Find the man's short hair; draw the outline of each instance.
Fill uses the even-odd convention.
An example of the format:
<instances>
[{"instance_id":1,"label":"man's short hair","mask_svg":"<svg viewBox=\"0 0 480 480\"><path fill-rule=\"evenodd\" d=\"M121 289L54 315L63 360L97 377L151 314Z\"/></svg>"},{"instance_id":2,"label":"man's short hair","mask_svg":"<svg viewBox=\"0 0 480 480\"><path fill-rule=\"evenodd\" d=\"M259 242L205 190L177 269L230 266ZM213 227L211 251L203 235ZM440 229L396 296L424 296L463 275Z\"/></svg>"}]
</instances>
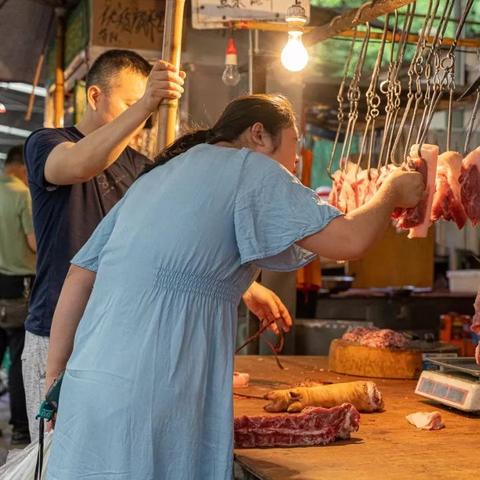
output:
<instances>
[{"instance_id":1,"label":"man's short hair","mask_svg":"<svg viewBox=\"0 0 480 480\"><path fill-rule=\"evenodd\" d=\"M148 61L134 51L117 49L113 49L105 52L96 59L89 70L86 77L86 89L93 85L97 85L103 89L108 90L111 79L124 69L128 69L146 77L148 76L151 70L151 66Z\"/></svg>"},{"instance_id":2,"label":"man's short hair","mask_svg":"<svg viewBox=\"0 0 480 480\"><path fill-rule=\"evenodd\" d=\"M24 164L23 151L23 145L18 145L13 147L8 151L7 156L5 162L5 166L15 164L20 164L20 165Z\"/></svg>"}]
</instances>

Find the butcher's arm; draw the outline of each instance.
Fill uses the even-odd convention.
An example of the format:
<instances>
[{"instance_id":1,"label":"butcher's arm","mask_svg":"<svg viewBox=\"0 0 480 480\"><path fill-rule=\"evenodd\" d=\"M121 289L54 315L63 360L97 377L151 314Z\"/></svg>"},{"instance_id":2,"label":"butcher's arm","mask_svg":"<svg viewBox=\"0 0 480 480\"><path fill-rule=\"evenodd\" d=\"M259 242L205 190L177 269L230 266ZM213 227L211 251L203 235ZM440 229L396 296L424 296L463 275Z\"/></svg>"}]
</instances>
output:
<instances>
[{"instance_id":1,"label":"butcher's arm","mask_svg":"<svg viewBox=\"0 0 480 480\"><path fill-rule=\"evenodd\" d=\"M389 223L392 211L397 207L407 208L416 206L425 194L425 187L421 175L415 172L404 172L400 170L391 174L374 197L365 205L344 216L334 219L321 231L297 242L301 247L319 255L336 260L352 260L363 256L366 252L384 233Z\"/></svg>"},{"instance_id":2,"label":"butcher's arm","mask_svg":"<svg viewBox=\"0 0 480 480\"><path fill-rule=\"evenodd\" d=\"M47 391L53 381L65 368L73 349L74 338L79 322L82 317L93 287L96 275L94 272L72 265L69 270L62 289L53 318L51 331L46 373L46 387Z\"/></svg>"},{"instance_id":3,"label":"butcher's arm","mask_svg":"<svg viewBox=\"0 0 480 480\"><path fill-rule=\"evenodd\" d=\"M144 123L158 106L161 100L167 98L179 98L183 90L183 72L177 73L175 67L162 61L155 64L150 75L144 96L115 119L90 133L76 143L70 142L64 142L56 146L49 155L46 161L44 169L44 177L47 182L54 185L67 185L83 183L98 175L114 163L129 143L132 138L142 127Z\"/></svg>"},{"instance_id":4,"label":"butcher's arm","mask_svg":"<svg viewBox=\"0 0 480 480\"><path fill-rule=\"evenodd\" d=\"M151 113L144 108L140 101L131 107L114 120L89 134L76 143L70 142L64 142L56 146L49 155L46 161L44 171L45 180L49 183L55 185L68 185L86 182L106 169L115 161L126 147L134 134Z\"/></svg>"}]
</instances>

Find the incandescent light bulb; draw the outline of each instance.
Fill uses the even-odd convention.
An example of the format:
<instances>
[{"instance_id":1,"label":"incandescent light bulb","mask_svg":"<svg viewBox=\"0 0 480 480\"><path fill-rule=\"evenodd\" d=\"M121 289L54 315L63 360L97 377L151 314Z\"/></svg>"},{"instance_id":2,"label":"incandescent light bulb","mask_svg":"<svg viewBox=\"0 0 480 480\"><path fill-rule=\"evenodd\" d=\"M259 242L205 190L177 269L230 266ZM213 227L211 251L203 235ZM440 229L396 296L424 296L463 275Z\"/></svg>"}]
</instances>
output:
<instances>
[{"instance_id":1,"label":"incandescent light bulb","mask_svg":"<svg viewBox=\"0 0 480 480\"><path fill-rule=\"evenodd\" d=\"M281 63L288 71L297 72L303 70L308 62L308 53L302 42L302 31L294 30L288 32L289 39L282 51L281 56Z\"/></svg>"},{"instance_id":2,"label":"incandescent light bulb","mask_svg":"<svg viewBox=\"0 0 480 480\"><path fill-rule=\"evenodd\" d=\"M240 74L238 68L238 59L237 50L234 39L230 37L227 43L226 54L225 69L222 75L222 80L225 85L230 86L235 86L239 83L240 79Z\"/></svg>"}]
</instances>

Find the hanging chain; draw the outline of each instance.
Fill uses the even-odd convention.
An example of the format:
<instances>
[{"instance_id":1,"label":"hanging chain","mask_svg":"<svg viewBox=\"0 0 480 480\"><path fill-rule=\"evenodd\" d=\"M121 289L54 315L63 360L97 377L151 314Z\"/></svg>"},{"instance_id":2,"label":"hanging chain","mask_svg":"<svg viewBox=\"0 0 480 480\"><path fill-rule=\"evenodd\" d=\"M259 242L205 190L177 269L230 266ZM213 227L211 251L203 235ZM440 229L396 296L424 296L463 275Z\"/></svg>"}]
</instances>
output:
<instances>
[{"instance_id":1,"label":"hanging chain","mask_svg":"<svg viewBox=\"0 0 480 480\"><path fill-rule=\"evenodd\" d=\"M373 151L373 134L375 130L375 122L380 113L379 108L381 101L380 97L377 92L378 81L381 68L386 41L389 25L389 14L387 14L385 18L383 34L372 74L370 85L366 93L367 111L365 118L366 121L366 125L362 139L359 156L357 162L356 172L358 172L366 145L369 130L371 130L370 137L370 141L368 151L368 172L370 172L372 151Z\"/></svg>"},{"instance_id":2,"label":"hanging chain","mask_svg":"<svg viewBox=\"0 0 480 480\"><path fill-rule=\"evenodd\" d=\"M333 175L332 168L334 159L344 120L345 115L344 111L345 105L344 91L353 54L357 36L357 27L355 27L350 48L345 65L344 72L337 96L338 107L337 116L338 124L334 143L327 168L327 172L330 178L333 180Z\"/></svg>"},{"instance_id":3,"label":"hanging chain","mask_svg":"<svg viewBox=\"0 0 480 480\"><path fill-rule=\"evenodd\" d=\"M476 90L476 97L474 105L467 130L464 147L464 154L467 155L469 151L470 141L478 111L478 108L480 104L480 85ZM478 48L476 52L477 56L477 63L480 63L480 51Z\"/></svg>"},{"instance_id":4,"label":"hanging chain","mask_svg":"<svg viewBox=\"0 0 480 480\"><path fill-rule=\"evenodd\" d=\"M346 160L350 154L356 122L358 118L358 107L361 96L361 93L359 85L368 47L370 35L370 25L367 21L365 35L360 54L349 88L347 96L349 103L348 123L341 154L341 159ZM344 171L347 167L347 162L344 160Z\"/></svg>"},{"instance_id":5,"label":"hanging chain","mask_svg":"<svg viewBox=\"0 0 480 480\"><path fill-rule=\"evenodd\" d=\"M453 102L453 92L455 88L455 51L469 13L473 4L474 0L468 0L457 27L454 39L450 47L446 56L441 60L440 65L443 70L443 74L435 86L434 94L429 111L427 120L423 126L421 136L419 142L420 148L426 137L434 114L437 106L444 92L448 91L450 93L449 108L449 117L451 117L451 103ZM447 136L447 140L450 144L451 132L451 118L449 118L449 122Z\"/></svg>"}]
</instances>

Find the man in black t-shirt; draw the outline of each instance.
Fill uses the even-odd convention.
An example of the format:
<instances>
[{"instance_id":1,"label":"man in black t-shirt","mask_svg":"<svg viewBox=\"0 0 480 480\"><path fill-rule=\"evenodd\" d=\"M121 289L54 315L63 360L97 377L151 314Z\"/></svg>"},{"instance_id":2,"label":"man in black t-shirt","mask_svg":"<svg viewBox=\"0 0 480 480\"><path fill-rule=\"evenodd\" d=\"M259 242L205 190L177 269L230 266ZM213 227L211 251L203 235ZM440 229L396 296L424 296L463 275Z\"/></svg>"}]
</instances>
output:
<instances>
[{"instance_id":1,"label":"man in black t-shirt","mask_svg":"<svg viewBox=\"0 0 480 480\"><path fill-rule=\"evenodd\" d=\"M33 442L39 435L35 417L44 395L46 362L52 317L72 258L83 245L103 218L120 199L145 166L147 158L128 146L130 141L143 127L145 122L163 99L176 99L182 95L184 74L168 63L160 61L151 66L147 61L134 52L123 50L110 50L101 55L93 64L87 75L87 109L85 115L76 126L54 129L42 129L35 132L28 138L25 147L25 156L32 199L34 228L37 240L37 276L32 292L28 317L25 325L26 333L22 362L31 437Z\"/></svg>"}]
</instances>

